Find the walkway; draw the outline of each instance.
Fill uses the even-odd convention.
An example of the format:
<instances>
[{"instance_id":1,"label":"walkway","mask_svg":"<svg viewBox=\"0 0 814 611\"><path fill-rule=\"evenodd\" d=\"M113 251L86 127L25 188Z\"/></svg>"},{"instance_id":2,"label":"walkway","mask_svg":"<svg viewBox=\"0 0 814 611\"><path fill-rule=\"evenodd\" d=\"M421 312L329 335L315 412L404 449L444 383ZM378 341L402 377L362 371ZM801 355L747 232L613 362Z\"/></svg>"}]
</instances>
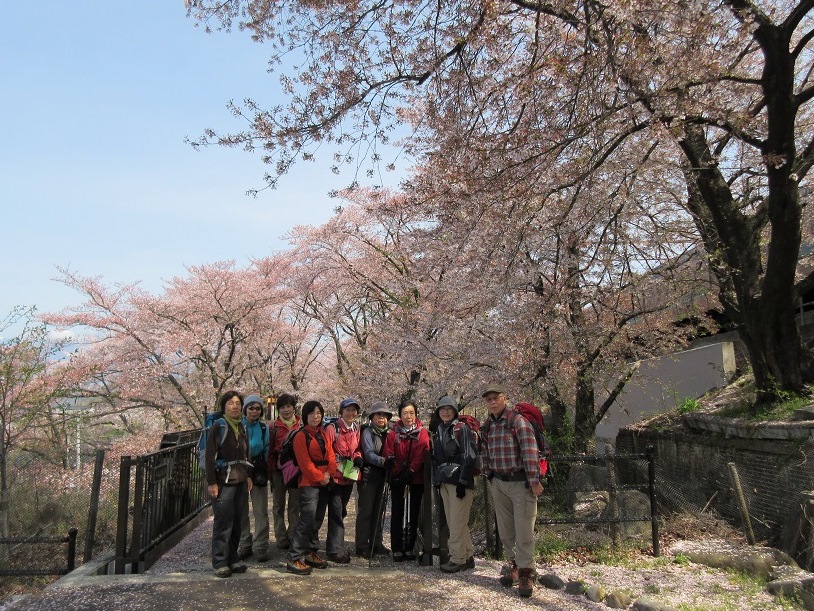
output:
<instances>
[{"instance_id":1,"label":"walkway","mask_svg":"<svg viewBox=\"0 0 814 611\"><path fill-rule=\"evenodd\" d=\"M353 557L350 565L330 564L329 568L303 577L286 573L284 553L273 546L270 561L260 564L249 559L247 573L220 580L212 574L209 551L212 524L211 519L201 524L143 575L109 576L89 576L81 568L41 592L4 608L0 611L52 610L57 611L127 611L131 610L182 611L245 611L263 609L370 611L470 610L477 609L524 611L528 609L559 611L607 609L604 605L537 587L531 599L519 598L516 587L510 591L498 585L499 562L477 558L475 570L449 575L440 573L436 557L434 567L422 567L413 562L395 564L391 558L375 558L370 569L367 560ZM355 503L351 501L347 520L346 543L352 549Z\"/></svg>"}]
</instances>

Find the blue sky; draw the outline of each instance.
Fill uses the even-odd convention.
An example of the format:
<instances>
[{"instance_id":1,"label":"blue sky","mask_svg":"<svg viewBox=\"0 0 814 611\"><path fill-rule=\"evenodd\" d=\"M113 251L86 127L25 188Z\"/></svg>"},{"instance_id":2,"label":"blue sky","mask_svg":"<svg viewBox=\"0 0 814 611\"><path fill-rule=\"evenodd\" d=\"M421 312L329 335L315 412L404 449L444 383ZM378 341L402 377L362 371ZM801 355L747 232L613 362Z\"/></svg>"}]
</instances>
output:
<instances>
[{"instance_id":1,"label":"blue sky","mask_svg":"<svg viewBox=\"0 0 814 611\"><path fill-rule=\"evenodd\" d=\"M162 280L184 274L184 266L229 259L243 263L287 246L280 238L294 225L324 223L339 202L326 194L351 182L351 174L332 175L327 158L322 164L302 164L283 179L279 188L250 198L245 191L262 186L265 168L258 157L236 149L209 148L195 151L183 139L197 137L210 127L226 133L240 127L226 109L227 101L251 97L266 103L275 99L278 79L265 73L268 51L241 32L207 34L186 16L183 0L146 0L134 2L43 0L39 2L2 1L3 17L0 33L0 202L3 222L0 318L16 305L35 305L42 313L81 303L81 296L56 282L57 266L67 267L83 275L102 276L108 283L140 281L147 290L160 291Z\"/></svg>"}]
</instances>

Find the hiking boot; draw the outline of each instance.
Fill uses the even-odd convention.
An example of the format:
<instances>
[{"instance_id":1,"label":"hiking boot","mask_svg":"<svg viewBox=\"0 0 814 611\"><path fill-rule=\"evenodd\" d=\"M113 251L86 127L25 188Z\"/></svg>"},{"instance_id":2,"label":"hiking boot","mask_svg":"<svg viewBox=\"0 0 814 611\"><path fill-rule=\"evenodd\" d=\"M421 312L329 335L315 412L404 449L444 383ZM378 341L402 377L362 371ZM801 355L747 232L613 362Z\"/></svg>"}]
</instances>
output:
<instances>
[{"instance_id":1,"label":"hiking boot","mask_svg":"<svg viewBox=\"0 0 814 611\"><path fill-rule=\"evenodd\" d=\"M231 577L232 573L231 569L227 566L218 568L214 572L215 576L219 578L226 578Z\"/></svg>"},{"instance_id":2,"label":"hiking boot","mask_svg":"<svg viewBox=\"0 0 814 611\"><path fill-rule=\"evenodd\" d=\"M323 569L327 568L328 564L326 560L321 557L317 552L311 552L304 556L304 563L313 568L319 569Z\"/></svg>"},{"instance_id":3,"label":"hiking boot","mask_svg":"<svg viewBox=\"0 0 814 611\"><path fill-rule=\"evenodd\" d=\"M469 570L471 569L475 569L475 563L474 556L471 556L466 560L465 565L465 569Z\"/></svg>"},{"instance_id":4,"label":"hiking boot","mask_svg":"<svg viewBox=\"0 0 814 611\"><path fill-rule=\"evenodd\" d=\"M278 541L276 544L277 548L281 550L288 550L290 547L290 542L287 540L281 540L283 541Z\"/></svg>"},{"instance_id":5,"label":"hiking boot","mask_svg":"<svg viewBox=\"0 0 814 611\"><path fill-rule=\"evenodd\" d=\"M368 558L372 555L371 554L370 550L366 548L356 548L355 553L356 556L362 558Z\"/></svg>"},{"instance_id":6,"label":"hiking boot","mask_svg":"<svg viewBox=\"0 0 814 611\"><path fill-rule=\"evenodd\" d=\"M511 587L519 582L519 576L518 569L514 560L501 567L501 575L499 579L500 584L505 587Z\"/></svg>"},{"instance_id":7,"label":"hiking boot","mask_svg":"<svg viewBox=\"0 0 814 611\"><path fill-rule=\"evenodd\" d=\"M373 553L379 555L389 555L391 552L391 550L382 544L381 544L374 546Z\"/></svg>"},{"instance_id":8,"label":"hiking boot","mask_svg":"<svg viewBox=\"0 0 814 611\"><path fill-rule=\"evenodd\" d=\"M261 552L256 556L256 560L257 562L262 563L266 562L269 560L269 556L267 552Z\"/></svg>"},{"instance_id":9,"label":"hiking boot","mask_svg":"<svg viewBox=\"0 0 814 611\"><path fill-rule=\"evenodd\" d=\"M532 568L524 568L518 570L519 578L519 588L518 592L521 597L530 597L533 592L534 574L535 570Z\"/></svg>"},{"instance_id":10,"label":"hiking boot","mask_svg":"<svg viewBox=\"0 0 814 611\"><path fill-rule=\"evenodd\" d=\"M441 572L446 573L455 573L463 570L467 568L466 563L459 564L452 561L441 565L440 568Z\"/></svg>"},{"instance_id":11,"label":"hiking boot","mask_svg":"<svg viewBox=\"0 0 814 611\"><path fill-rule=\"evenodd\" d=\"M306 564L299 560L291 561L289 560L286 565L286 571L290 573L301 575L309 575L312 571L312 567Z\"/></svg>"},{"instance_id":12,"label":"hiking boot","mask_svg":"<svg viewBox=\"0 0 814 611\"><path fill-rule=\"evenodd\" d=\"M405 558L405 556L403 552L399 551L395 551L394 553L393 551L393 558L394 562L403 562Z\"/></svg>"},{"instance_id":13,"label":"hiking boot","mask_svg":"<svg viewBox=\"0 0 814 611\"><path fill-rule=\"evenodd\" d=\"M238 556L240 560L244 560L249 558L252 556L253 552L251 548L245 548L247 549L242 549L238 550Z\"/></svg>"},{"instance_id":14,"label":"hiking boot","mask_svg":"<svg viewBox=\"0 0 814 611\"><path fill-rule=\"evenodd\" d=\"M247 569L247 564L240 562L230 565L230 569L233 574L244 573Z\"/></svg>"},{"instance_id":15,"label":"hiking boot","mask_svg":"<svg viewBox=\"0 0 814 611\"><path fill-rule=\"evenodd\" d=\"M404 560L409 561L411 561L416 560L416 556L414 552L415 551L409 550L411 551L404 552Z\"/></svg>"},{"instance_id":16,"label":"hiking boot","mask_svg":"<svg viewBox=\"0 0 814 611\"><path fill-rule=\"evenodd\" d=\"M351 559L347 552L344 551L336 553L331 553L327 554L327 559L333 562L340 564L346 564L350 563Z\"/></svg>"}]
</instances>

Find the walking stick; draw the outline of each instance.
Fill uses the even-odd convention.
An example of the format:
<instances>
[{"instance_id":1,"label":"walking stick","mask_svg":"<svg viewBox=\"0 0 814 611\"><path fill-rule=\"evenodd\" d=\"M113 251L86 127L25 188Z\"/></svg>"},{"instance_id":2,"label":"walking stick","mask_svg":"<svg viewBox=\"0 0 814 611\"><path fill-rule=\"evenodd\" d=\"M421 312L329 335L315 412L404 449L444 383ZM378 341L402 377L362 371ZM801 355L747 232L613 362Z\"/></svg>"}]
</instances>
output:
<instances>
[{"instance_id":1,"label":"walking stick","mask_svg":"<svg viewBox=\"0 0 814 611\"><path fill-rule=\"evenodd\" d=\"M386 510L390 487L390 469L387 469L381 497L380 497L373 534L370 547L370 553L368 567L370 569L372 565L372 560L378 537L381 528L383 528L383 521L384 513Z\"/></svg>"},{"instance_id":2,"label":"walking stick","mask_svg":"<svg viewBox=\"0 0 814 611\"><path fill-rule=\"evenodd\" d=\"M409 482L405 485L404 494L404 511L402 540L402 549L404 554L412 553L413 549L408 549L410 538L410 526L411 522L410 509L410 484Z\"/></svg>"}]
</instances>

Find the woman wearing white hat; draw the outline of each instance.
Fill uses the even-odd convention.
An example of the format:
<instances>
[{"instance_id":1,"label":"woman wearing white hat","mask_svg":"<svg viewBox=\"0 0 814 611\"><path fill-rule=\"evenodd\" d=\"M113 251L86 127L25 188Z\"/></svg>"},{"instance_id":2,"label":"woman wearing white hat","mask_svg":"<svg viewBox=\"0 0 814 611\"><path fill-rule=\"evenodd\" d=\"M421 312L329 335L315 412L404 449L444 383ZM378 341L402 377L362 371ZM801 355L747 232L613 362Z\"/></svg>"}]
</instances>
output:
<instances>
[{"instance_id":1,"label":"woman wearing white hat","mask_svg":"<svg viewBox=\"0 0 814 611\"><path fill-rule=\"evenodd\" d=\"M393 414L382 400L372 405L368 414L368 422L362 426L360 447L363 455L363 467L362 478L358 485L358 499L355 538L355 551L357 556L369 558L374 554L390 555L390 550L384 546L382 538L383 532L383 512L382 499L386 482L388 478L388 467L392 460L388 461L382 455L386 438L390 431L389 422Z\"/></svg>"}]
</instances>

